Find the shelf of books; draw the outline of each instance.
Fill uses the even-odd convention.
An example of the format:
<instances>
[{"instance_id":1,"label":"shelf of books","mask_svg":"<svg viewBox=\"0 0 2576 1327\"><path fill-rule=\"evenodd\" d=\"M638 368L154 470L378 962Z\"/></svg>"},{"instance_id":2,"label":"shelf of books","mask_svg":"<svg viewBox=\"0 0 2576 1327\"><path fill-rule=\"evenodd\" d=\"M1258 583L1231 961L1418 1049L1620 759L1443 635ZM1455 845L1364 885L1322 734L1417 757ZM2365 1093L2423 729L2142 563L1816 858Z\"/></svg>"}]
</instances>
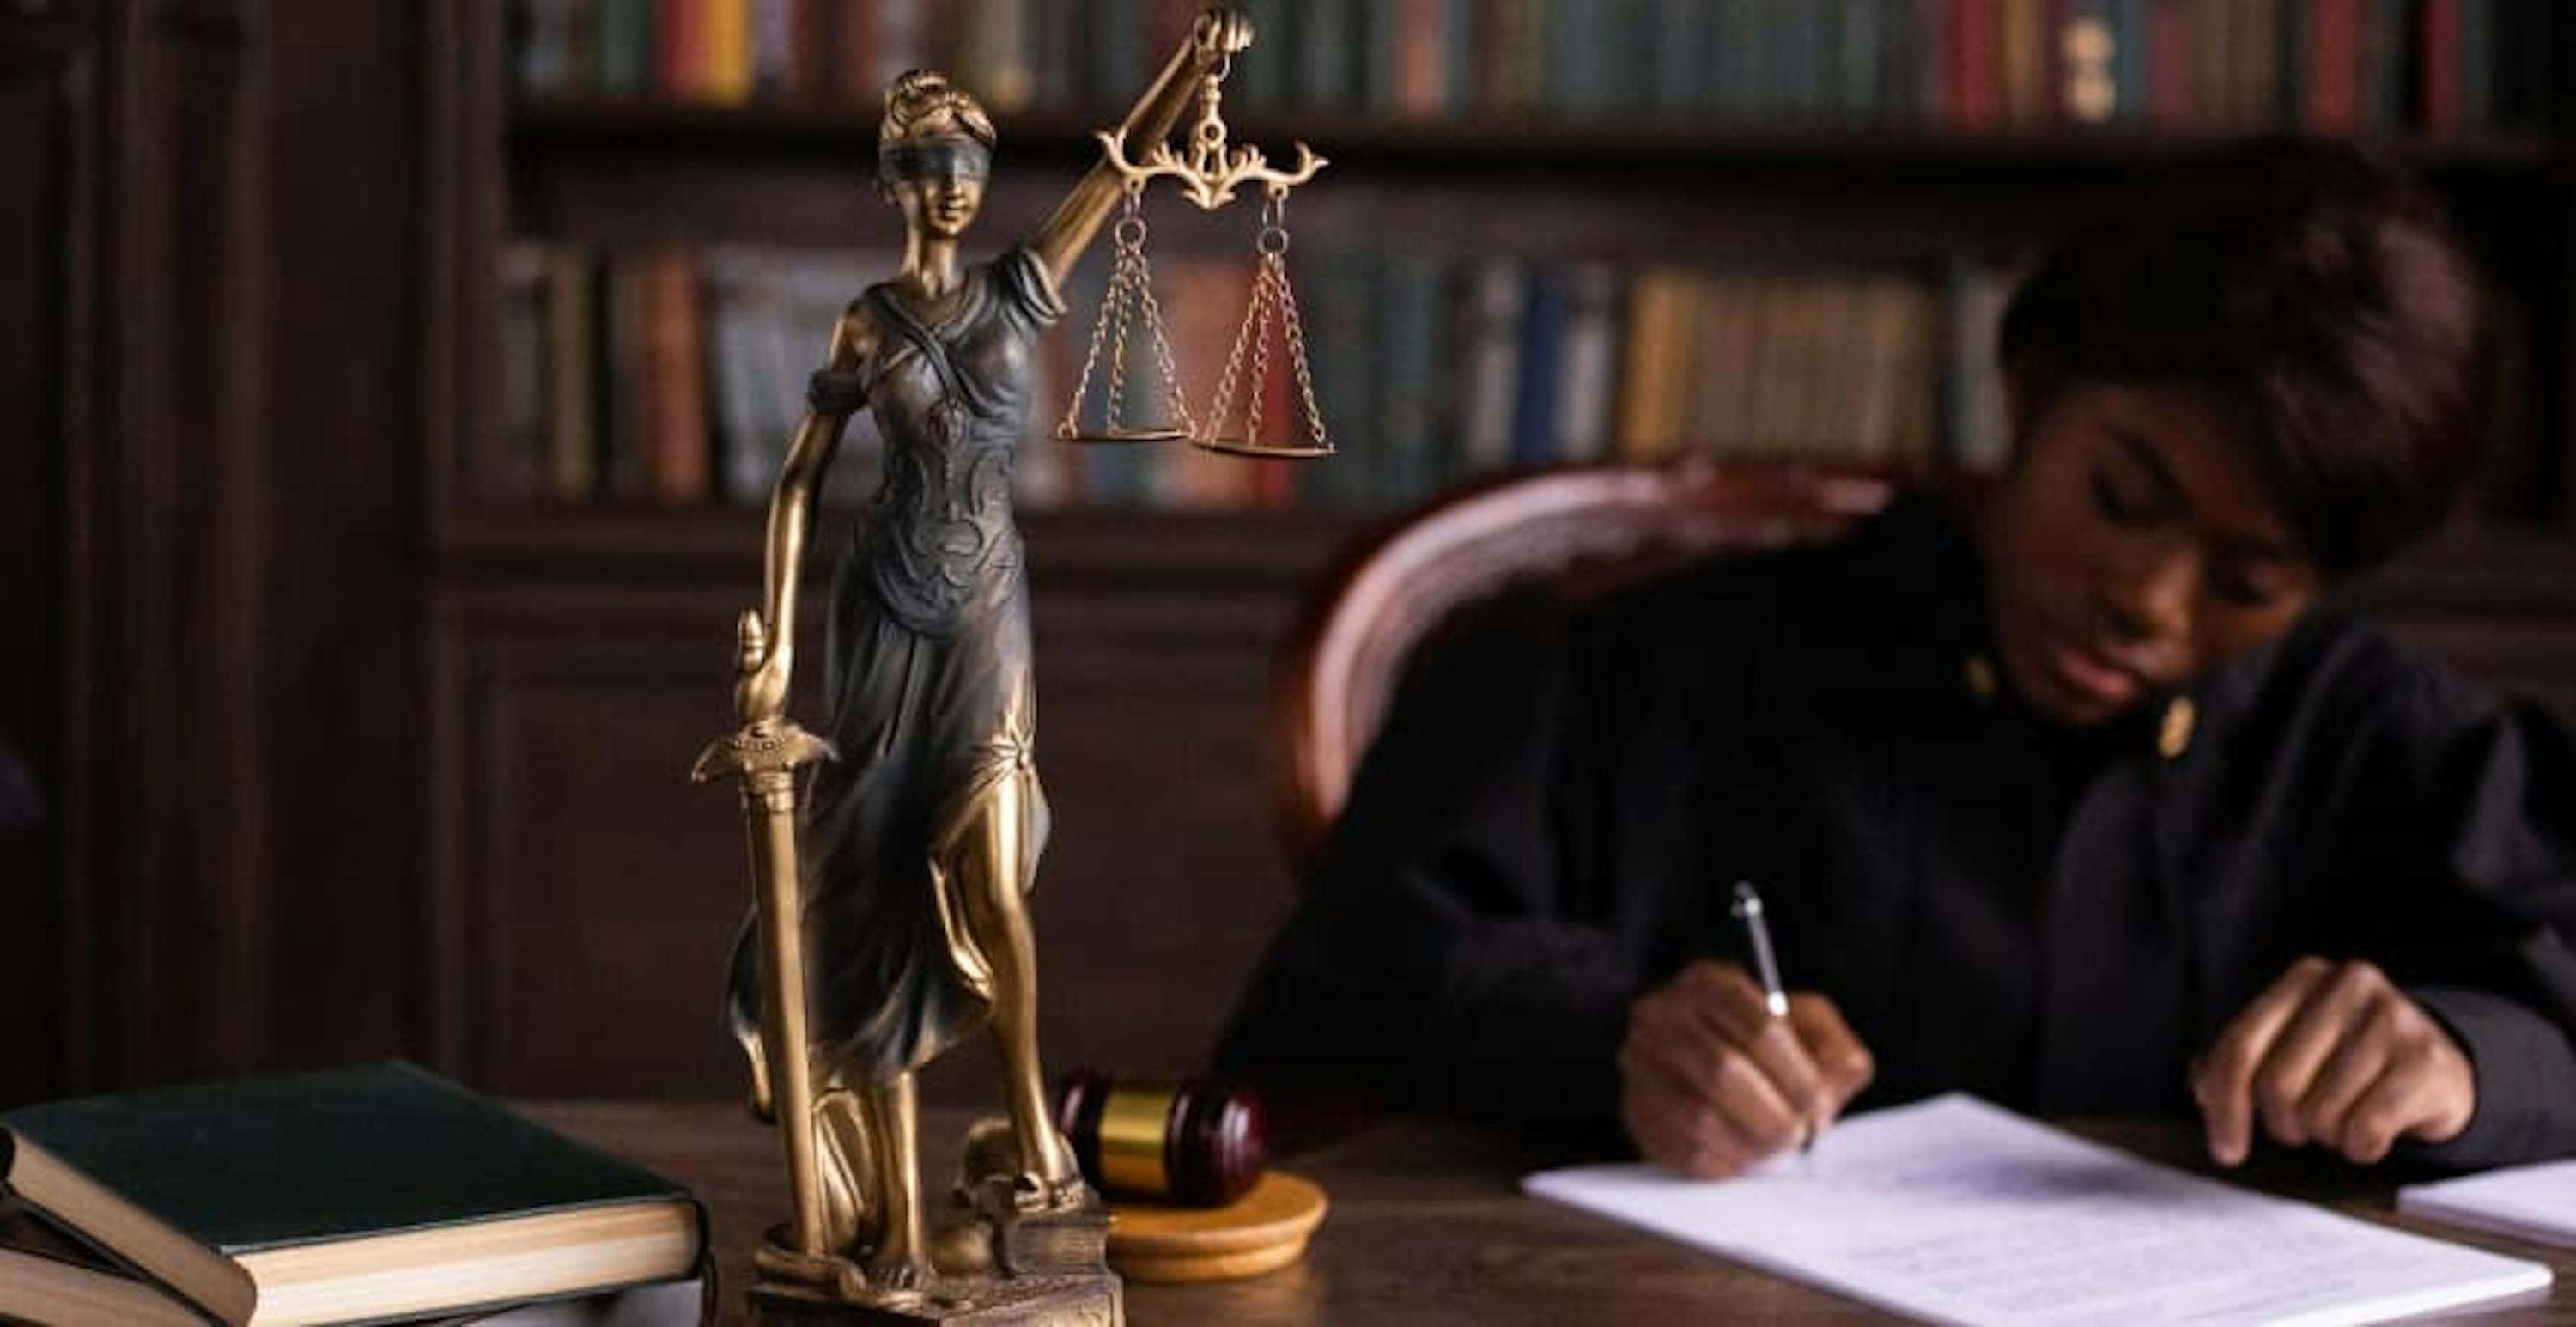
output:
<instances>
[{"instance_id":1,"label":"shelf of books","mask_svg":"<svg viewBox=\"0 0 2576 1327\"><path fill-rule=\"evenodd\" d=\"M2391 143L2429 170L2560 209L2546 85L2555 11L2542 0L1502 0L1258 0L1243 5L1263 34L1226 85L1247 137L1327 144L1343 167L1397 182L1429 169L1576 178L1630 167L1815 166L1848 194L1896 174L2111 171L2255 129L2358 135ZM1564 462L1748 454L1913 468L1987 469L2000 461L2001 391L1988 355L2010 272L1994 243L1834 266L1630 252L1484 252L1349 231L1301 238L1292 260L1327 420L1341 454L1324 463L1246 462L1177 448L1084 448L1052 442L1099 292L1096 262L1073 284L1068 325L1049 341L1016 480L1024 510L1078 532L1084 513L1265 515L1275 533L1345 530L1475 473ZM644 530L727 546L766 496L802 407L799 389L843 304L897 267L894 252L781 248L730 233L644 242L538 229L498 251L498 411L464 469L470 540L483 550L642 546ZM879 96L894 72L925 63L947 68L1002 116L1006 143L1064 164L1182 35L1198 0L1073 4L1034 0L517 0L506 146L526 171L572 157L626 162L825 149L837 163L872 139ZM1252 279L1251 259L1181 252L1155 260L1176 347L1230 345ZM876 439L857 419L828 499L852 504L869 491ZM1183 366L1184 393L1204 400L1218 367L1214 350ZM1283 373L1259 388L1286 406Z\"/></svg>"}]
</instances>

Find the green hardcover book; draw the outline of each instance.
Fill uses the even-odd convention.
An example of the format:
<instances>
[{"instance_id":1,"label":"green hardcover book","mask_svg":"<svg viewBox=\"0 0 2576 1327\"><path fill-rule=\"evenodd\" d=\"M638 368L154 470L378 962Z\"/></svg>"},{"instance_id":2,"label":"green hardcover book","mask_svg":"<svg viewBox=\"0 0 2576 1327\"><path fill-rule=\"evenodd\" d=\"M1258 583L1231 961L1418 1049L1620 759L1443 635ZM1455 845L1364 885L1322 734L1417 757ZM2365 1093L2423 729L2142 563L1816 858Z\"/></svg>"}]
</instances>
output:
<instances>
[{"instance_id":1,"label":"green hardcover book","mask_svg":"<svg viewBox=\"0 0 2576 1327\"><path fill-rule=\"evenodd\" d=\"M0 1176L18 1199L229 1324L359 1321L422 1316L607 1290L686 1276L698 1266L705 1243L702 1213L686 1190L636 1167L567 1140L409 1064L389 1063L362 1068L153 1090L40 1105L0 1114Z\"/></svg>"}]
</instances>

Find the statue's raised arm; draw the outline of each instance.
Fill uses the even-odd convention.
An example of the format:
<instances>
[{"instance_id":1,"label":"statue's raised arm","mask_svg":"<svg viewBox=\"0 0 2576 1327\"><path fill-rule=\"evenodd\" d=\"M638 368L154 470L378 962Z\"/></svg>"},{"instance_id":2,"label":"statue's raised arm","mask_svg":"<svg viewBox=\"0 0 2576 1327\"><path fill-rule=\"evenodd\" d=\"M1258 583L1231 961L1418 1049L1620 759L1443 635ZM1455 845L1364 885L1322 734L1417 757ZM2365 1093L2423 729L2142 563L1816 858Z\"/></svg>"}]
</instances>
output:
<instances>
[{"instance_id":1,"label":"statue's raised arm","mask_svg":"<svg viewBox=\"0 0 2576 1327\"><path fill-rule=\"evenodd\" d=\"M1249 46L1255 36L1249 20L1229 8L1211 7L1199 14L1190 37L1171 57L1119 126L1119 133L1129 145L1158 144L1168 136L1190 104L1204 75ZM1116 206L1125 184L1121 171L1104 156L1086 173L1028 243L1051 279L1060 286Z\"/></svg>"}]
</instances>

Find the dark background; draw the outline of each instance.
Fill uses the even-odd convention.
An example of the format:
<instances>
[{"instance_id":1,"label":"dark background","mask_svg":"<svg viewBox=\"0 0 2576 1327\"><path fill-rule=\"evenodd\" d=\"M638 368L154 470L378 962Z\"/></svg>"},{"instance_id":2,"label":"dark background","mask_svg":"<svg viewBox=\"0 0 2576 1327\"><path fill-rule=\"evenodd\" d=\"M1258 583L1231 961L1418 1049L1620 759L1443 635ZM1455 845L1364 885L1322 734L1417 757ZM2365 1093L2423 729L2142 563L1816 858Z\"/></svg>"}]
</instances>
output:
<instances>
[{"instance_id":1,"label":"dark background","mask_svg":"<svg viewBox=\"0 0 2576 1327\"><path fill-rule=\"evenodd\" d=\"M732 797L685 786L696 748L726 726L731 622L758 582L756 514L568 523L488 519L453 500L459 440L488 425L492 251L514 224L601 234L714 233L829 240L854 192L853 136L800 126L513 127L502 88L501 5L470 0L21 0L0 19L0 735L27 754L52 812L41 831L0 841L0 1100L403 1053L495 1091L532 1096L718 1096L737 1089L715 1016L720 963L748 894ZM1292 891L1267 821L1265 706L1270 657L1308 583L1367 521L1108 513L1031 519L1046 775L1058 822L1038 896L1049 1061L1140 1073L1192 1067ZM2018 241L2159 146L1776 137L1755 142L1457 133L1432 145L1354 122L1336 185L1301 216L1326 231L1406 226L1456 244L1555 254L1789 257L1933 235ZM2521 428L2488 506L2511 517L2455 535L2365 589L2404 632L2447 651L2480 678L2576 709L2576 566L2565 531L2564 392L2576 173L2559 145L2499 163L2472 151L2429 163L2523 313L2533 365ZM1072 174L1075 134L995 185L990 234L1033 220ZM968 1091L987 1057L970 1047L931 1095Z\"/></svg>"}]
</instances>

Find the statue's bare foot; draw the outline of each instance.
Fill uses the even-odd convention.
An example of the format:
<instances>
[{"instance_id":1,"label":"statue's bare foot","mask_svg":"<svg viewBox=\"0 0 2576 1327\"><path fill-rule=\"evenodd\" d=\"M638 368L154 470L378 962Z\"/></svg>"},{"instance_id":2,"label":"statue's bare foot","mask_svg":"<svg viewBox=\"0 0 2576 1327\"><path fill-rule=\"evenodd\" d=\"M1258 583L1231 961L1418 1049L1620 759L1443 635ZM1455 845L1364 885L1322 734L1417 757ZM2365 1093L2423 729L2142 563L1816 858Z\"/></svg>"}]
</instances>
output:
<instances>
[{"instance_id":1,"label":"statue's bare foot","mask_svg":"<svg viewBox=\"0 0 2576 1327\"><path fill-rule=\"evenodd\" d=\"M923 1253L911 1248L880 1249L869 1257L866 1270L869 1285L877 1294L902 1296L918 1294L932 1282L932 1271Z\"/></svg>"},{"instance_id":2,"label":"statue's bare foot","mask_svg":"<svg viewBox=\"0 0 2576 1327\"><path fill-rule=\"evenodd\" d=\"M1050 1179L1024 1172L1014 1177L1012 1195L1015 1209L1024 1213L1066 1211L1081 1207L1089 1197L1089 1191L1078 1170L1070 1170L1060 1178Z\"/></svg>"}]
</instances>

